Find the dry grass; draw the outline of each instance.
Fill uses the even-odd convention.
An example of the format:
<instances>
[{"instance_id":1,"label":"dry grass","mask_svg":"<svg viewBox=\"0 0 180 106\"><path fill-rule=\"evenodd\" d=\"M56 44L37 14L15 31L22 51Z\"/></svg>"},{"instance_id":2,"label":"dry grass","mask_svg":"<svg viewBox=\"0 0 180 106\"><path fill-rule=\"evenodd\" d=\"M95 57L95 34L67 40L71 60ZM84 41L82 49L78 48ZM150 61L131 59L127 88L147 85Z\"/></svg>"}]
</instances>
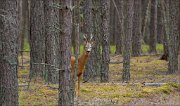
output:
<instances>
[{"instance_id":1,"label":"dry grass","mask_svg":"<svg viewBox=\"0 0 180 106\"><path fill-rule=\"evenodd\" d=\"M150 98L153 102L154 99L158 100L157 98L159 97L160 104L179 104L178 100L180 97L180 95L171 96L173 95L171 94L180 94L180 85L174 83L179 83L180 79L179 75L175 74L170 75L166 74L167 70L167 62L158 60L159 56L146 56L142 57L133 57L131 60L131 81L129 84L125 85L121 84L122 64L110 64L110 82L108 83L97 83L97 80L96 82L82 83L81 90L81 96L75 100L75 104L86 106L91 105L97 105L95 106L104 105L123 105L127 104L131 105L135 103L136 104L142 104L146 103ZM58 96L58 92L57 89L53 89L47 86L42 80L38 79L36 81L32 81L31 85L29 90L28 90L24 87L19 88L19 101L20 105L24 106L25 105L57 105ZM19 71L19 83L27 83L28 79L29 70L28 68L23 70L21 68ZM158 87L151 87L143 86L141 83L143 82L163 82L168 83L168 84ZM112 60L117 61L122 61L122 57L120 56L115 56L117 57L112 57ZM168 99L168 97L171 97L170 101L166 100L166 102L163 101L163 99ZM54 87L58 87L58 85L49 85ZM145 102L133 102L139 100L143 101ZM28 57L25 57L27 60L28 62Z\"/></svg>"}]
</instances>

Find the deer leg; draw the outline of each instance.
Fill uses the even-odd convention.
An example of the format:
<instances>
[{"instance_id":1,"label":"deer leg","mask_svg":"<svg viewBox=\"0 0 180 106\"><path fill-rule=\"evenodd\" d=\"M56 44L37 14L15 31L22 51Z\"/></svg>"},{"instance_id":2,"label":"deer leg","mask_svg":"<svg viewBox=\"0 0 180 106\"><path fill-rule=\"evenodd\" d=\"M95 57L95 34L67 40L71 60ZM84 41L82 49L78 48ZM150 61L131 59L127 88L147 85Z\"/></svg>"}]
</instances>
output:
<instances>
[{"instance_id":1,"label":"deer leg","mask_svg":"<svg viewBox=\"0 0 180 106\"><path fill-rule=\"evenodd\" d=\"M77 92L77 96L80 96L80 80L81 76L78 76L78 81Z\"/></svg>"}]
</instances>

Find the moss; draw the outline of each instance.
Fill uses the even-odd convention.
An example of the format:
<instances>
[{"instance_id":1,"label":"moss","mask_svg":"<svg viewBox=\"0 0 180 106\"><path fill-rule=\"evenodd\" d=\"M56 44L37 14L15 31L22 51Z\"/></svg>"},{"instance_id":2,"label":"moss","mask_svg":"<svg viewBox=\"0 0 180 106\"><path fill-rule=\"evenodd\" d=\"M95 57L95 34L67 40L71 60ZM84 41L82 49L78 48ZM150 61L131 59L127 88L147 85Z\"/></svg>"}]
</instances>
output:
<instances>
[{"instance_id":1,"label":"moss","mask_svg":"<svg viewBox=\"0 0 180 106\"><path fill-rule=\"evenodd\" d=\"M94 91L91 90L86 88L84 88L80 90L82 91L80 92L86 93L90 93Z\"/></svg>"},{"instance_id":2,"label":"moss","mask_svg":"<svg viewBox=\"0 0 180 106\"><path fill-rule=\"evenodd\" d=\"M173 87L178 89L176 90L180 90L180 84L172 83L169 83L167 84Z\"/></svg>"}]
</instances>

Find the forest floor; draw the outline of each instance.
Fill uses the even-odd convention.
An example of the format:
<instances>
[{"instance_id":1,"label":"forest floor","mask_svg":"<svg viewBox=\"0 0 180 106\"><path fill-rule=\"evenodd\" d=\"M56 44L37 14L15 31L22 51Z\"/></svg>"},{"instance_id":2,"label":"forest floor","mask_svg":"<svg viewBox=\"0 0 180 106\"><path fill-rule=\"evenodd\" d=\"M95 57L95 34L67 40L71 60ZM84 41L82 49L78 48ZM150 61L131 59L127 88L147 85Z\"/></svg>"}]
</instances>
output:
<instances>
[{"instance_id":1,"label":"forest floor","mask_svg":"<svg viewBox=\"0 0 180 106\"><path fill-rule=\"evenodd\" d=\"M136 106L143 105L158 105L156 106L163 105L180 105L180 74L170 74L172 75L167 74L167 61L158 60L160 56L143 56L141 57L133 57L131 60L131 80L128 84L122 83L122 64L110 64L110 72L109 70L110 77L109 75L110 80L109 83L100 83L98 78L94 81L83 83L81 83L81 94L79 98L75 97L75 104L81 106L91 106L89 105L98 106L112 106L123 105L127 106L138 105ZM58 87L57 83L48 85L44 83L41 79L36 79L31 82L29 89L27 89L27 86L19 86L19 102L20 106L29 105L31 106L36 105L57 105L58 97L58 90L53 88ZM29 72L29 66L28 62L29 60L29 56L24 56L25 61L24 62L27 67L23 69L19 69L19 84L27 84L28 80ZM116 56L111 56L111 62L121 62L123 57L118 55ZM164 84L159 86L144 86L144 83L159 83ZM21 65L21 60L20 63Z\"/></svg>"}]
</instances>

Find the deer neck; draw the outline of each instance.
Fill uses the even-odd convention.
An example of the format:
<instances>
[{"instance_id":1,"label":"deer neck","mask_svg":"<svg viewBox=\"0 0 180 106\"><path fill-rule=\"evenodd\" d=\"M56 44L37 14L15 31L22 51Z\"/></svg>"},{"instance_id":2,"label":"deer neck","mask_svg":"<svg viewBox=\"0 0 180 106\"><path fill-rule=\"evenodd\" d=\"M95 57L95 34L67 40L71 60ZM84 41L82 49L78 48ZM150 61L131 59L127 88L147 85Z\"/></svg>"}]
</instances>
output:
<instances>
[{"instance_id":1,"label":"deer neck","mask_svg":"<svg viewBox=\"0 0 180 106\"><path fill-rule=\"evenodd\" d=\"M82 55L79 57L78 62L83 69L84 67L87 62L89 55L89 54L84 51Z\"/></svg>"}]
</instances>

